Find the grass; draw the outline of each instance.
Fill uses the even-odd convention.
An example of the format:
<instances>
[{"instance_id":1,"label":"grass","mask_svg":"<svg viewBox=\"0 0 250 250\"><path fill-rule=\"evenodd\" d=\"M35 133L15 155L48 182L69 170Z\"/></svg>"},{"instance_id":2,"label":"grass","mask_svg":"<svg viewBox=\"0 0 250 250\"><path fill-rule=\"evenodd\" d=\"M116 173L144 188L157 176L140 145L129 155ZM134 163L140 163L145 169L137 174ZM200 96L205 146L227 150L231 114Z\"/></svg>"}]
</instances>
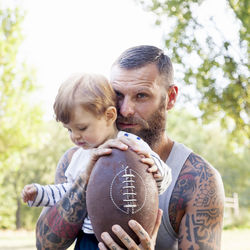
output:
<instances>
[{"instance_id":1,"label":"grass","mask_svg":"<svg viewBox=\"0 0 250 250\"><path fill-rule=\"evenodd\" d=\"M36 250L35 243L35 231L27 231L21 230L17 231L5 230L0 230L0 250ZM73 250L74 249L73 246L69 248L69 250Z\"/></svg>"},{"instance_id":2,"label":"grass","mask_svg":"<svg viewBox=\"0 0 250 250\"><path fill-rule=\"evenodd\" d=\"M222 250L231 250L235 249L240 250L250 250L250 228L244 229L240 229L234 228L236 229L225 230L223 231L222 238Z\"/></svg>"},{"instance_id":3,"label":"grass","mask_svg":"<svg viewBox=\"0 0 250 250\"><path fill-rule=\"evenodd\" d=\"M34 232L26 231L12 231L6 230L8 231L0 231L0 250L36 250L35 243L35 236ZM222 250L230 250L234 249L241 250L250 250L250 229L232 229L228 230L224 230L223 232L222 239ZM73 250L73 246L69 248L71 249L69 250Z\"/></svg>"},{"instance_id":4,"label":"grass","mask_svg":"<svg viewBox=\"0 0 250 250\"><path fill-rule=\"evenodd\" d=\"M0 231L0 250L12 250L16 249L21 250L31 250L36 249L35 244L35 232L31 232L20 230L22 231L13 231L8 230L4 231Z\"/></svg>"}]
</instances>

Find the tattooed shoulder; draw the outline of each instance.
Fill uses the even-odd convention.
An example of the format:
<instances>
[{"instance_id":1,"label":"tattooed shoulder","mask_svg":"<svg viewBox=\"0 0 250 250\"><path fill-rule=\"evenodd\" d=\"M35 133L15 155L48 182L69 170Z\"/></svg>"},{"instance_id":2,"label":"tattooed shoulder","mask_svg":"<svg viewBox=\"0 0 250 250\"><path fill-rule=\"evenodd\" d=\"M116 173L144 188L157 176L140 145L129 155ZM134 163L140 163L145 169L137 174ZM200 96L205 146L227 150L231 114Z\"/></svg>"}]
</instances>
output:
<instances>
[{"instance_id":1,"label":"tattooed shoulder","mask_svg":"<svg viewBox=\"0 0 250 250\"><path fill-rule=\"evenodd\" d=\"M223 206L224 202L224 190L221 177L218 171L207 162L199 156L194 154L191 154L189 159L190 165L193 169L193 171L196 181L196 194L193 200L193 206L198 208L201 207L206 207Z\"/></svg>"},{"instance_id":2,"label":"tattooed shoulder","mask_svg":"<svg viewBox=\"0 0 250 250\"><path fill-rule=\"evenodd\" d=\"M180 224L186 210L191 207L194 209L209 207L222 207L224 202L223 198L224 196L224 192L222 182L219 173L207 162L201 157L193 153L188 157L180 173L172 193L169 206L169 215L171 223L175 231L178 233ZM216 205L215 203L221 203Z\"/></svg>"},{"instance_id":3,"label":"tattooed shoulder","mask_svg":"<svg viewBox=\"0 0 250 250\"><path fill-rule=\"evenodd\" d=\"M68 167L73 155L76 151L79 148L77 147L73 147L66 151L59 161L57 167L55 177L55 183L65 183L66 181L65 172L67 168Z\"/></svg>"}]
</instances>

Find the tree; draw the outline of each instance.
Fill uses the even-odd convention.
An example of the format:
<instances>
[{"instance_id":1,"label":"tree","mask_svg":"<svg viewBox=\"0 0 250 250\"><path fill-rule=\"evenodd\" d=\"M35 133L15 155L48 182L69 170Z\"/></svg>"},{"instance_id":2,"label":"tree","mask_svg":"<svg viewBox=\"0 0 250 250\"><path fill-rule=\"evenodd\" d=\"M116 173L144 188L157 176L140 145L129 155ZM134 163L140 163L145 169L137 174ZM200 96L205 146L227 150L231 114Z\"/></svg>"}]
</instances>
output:
<instances>
[{"instance_id":1,"label":"tree","mask_svg":"<svg viewBox=\"0 0 250 250\"><path fill-rule=\"evenodd\" d=\"M19 50L21 44L23 40L22 31L22 23L25 17L25 13L20 8L6 9L0 9L0 90L0 125L1 123L0 135L0 203L5 205L0 207L0 228L14 228L18 229L21 227L32 228L41 210L40 208L28 208L26 204L22 204L21 199L21 191L25 184L36 182L43 184L53 183L55 170L58 161L62 154L72 145L65 130L54 122L50 123L46 123L42 120L43 114L38 104L34 104L32 99L33 94L36 90L34 70L20 59Z\"/></svg>"},{"instance_id":2,"label":"tree","mask_svg":"<svg viewBox=\"0 0 250 250\"><path fill-rule=\"evenodd\" d=\"M42 123L42 113L40 109L37 105L33 105L30 98L35 88L35 79L33 69L29 68L19 57L19 48L23 39L22 34L22 22L24 18L24 14L19 8L6 8L0 10L0 101L0 122L1 126L0 135L0 196L1 204L7 204L0 207L0 227L5 228L14 223L16 224L16 228L20 228L20 186L19 181L21 177L26 175L22 165L27 154L27 149L38 145L38 137L35 135L39 132L39 127ZM16 211L16 216L14 216L14 211Z\"/></svg>"},{"instance_id":3,"label":"tree","mask_svg":"<svg viewBox=\"0 0 250 250\"><path fill-rule=\"evenodd\" d=\"M138 0L147 11L153 12L156 16L156 24L166 28L165 45L173 61L181 66L182 76L185 85L189 88L194 87L196 91L195 97L201 112L201 117L204 122L209 122L214 119L219 117L221 125L232 135L231 139L235 142L242 143L247 143L250 133L249 125L250 103L250 87L248 83L249 75L249 61L250 19L249 17L250 9L248 0L224 0L226 14L226 18L234 20L235 32L234 39L224 37L221 28L218 27L213 15L205 20L202 20L210 0ZM193 97L189 95L185 97L188 102L192 101Z\"/></svg>"}]
</instances>

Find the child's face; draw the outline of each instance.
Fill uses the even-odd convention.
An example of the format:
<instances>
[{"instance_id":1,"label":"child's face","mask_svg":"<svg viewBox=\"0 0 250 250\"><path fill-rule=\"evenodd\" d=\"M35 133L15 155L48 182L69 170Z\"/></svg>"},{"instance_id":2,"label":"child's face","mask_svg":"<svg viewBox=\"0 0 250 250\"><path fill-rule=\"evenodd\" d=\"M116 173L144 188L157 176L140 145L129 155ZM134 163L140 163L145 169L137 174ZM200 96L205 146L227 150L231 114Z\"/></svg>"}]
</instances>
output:
<instances>
[{"instance_id":1,"label":"child's face","mask_svg":"<svg viewBox=\"0 0 250 250\"><path fill-rule=\"evenodd\" d=\"M82 148L87 149L97 147L107 140L108 138L113 136L114 131L113 126L107 120L105 115L101 116L99 119L93 114L80 106L76 106L72 113L72 117L69 123L63 124L65 128L67 128L70 134L70 137L73 143Z\"/></svg>"}]
</instances>

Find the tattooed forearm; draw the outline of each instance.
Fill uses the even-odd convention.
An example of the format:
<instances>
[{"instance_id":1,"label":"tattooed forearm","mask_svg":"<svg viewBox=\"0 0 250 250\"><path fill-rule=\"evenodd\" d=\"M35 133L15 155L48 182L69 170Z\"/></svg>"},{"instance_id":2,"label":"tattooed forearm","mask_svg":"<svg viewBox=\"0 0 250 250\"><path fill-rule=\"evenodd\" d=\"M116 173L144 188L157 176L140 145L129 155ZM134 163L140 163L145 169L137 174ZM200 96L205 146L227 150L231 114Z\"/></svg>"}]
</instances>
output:
<instances>
[{"instance_id":1,"label":"tattooed forearm","mask_svg":"<svg viewBox=\"0 0 250 250\"><path fill-rule=\"evenodd\" d=\"M62 249L67 247L73 242L82 226L86 213L85 190L85 186L83 180L79 178L73 185L72 187L57 204L53 207L46 213L45 217L40 219L37 226L40 230L38 232L38 237L37 245L42 244L43 248L45 246L49 248L58 249Z\"/></svg>"},{"instance_id":2,"label":"tattooed forearm","mask_svg":"<svg viewBox=\"0 0 250 250\"><path fill-rule=\"evenodd\" d=\"M75 182L60 201L53 207L45 210L40 217L38 221L36 230L37 238L37 249L67 249L74 241L78 233L82 226L84 218L86 215L86 204L85 200L86 186L86 182L83 178L79 176ZM66 170L75 149L67 152L61 160L58 166L56 174L56 182L58 183L65 182L65 176L64 174Z\"/></svg>"},{"instance_id":3,"label":"tattooed forearm","mask_svg":"<svg viewBox=\"0 0 250 250\"><path fill-rule=\"evenodd\" d=\"M49 228L49 225L45 222L41 220L39 220L37 226L37 235L44 236L42 237L37 237L36 242L36 246L38 250L43 249L67 249L74 241L75 236L73 239L59 237L53 230ZM71 231L73 227L69 227L67 228L62 225L62 227L63 228L66 230L66 229L71 229L68 231ZM59 219L58 217L53 219L58 220L63 224L64 223L63 222L60 217ZM67 235L68 238L71 235Z\"/></svg>"},{"instance_id":4,"label":"tattooed forearm","mask_svg":"<svg viewBox=\"0 0 250 250\"><path fill-rule=\"evenodd\" d=\"M60 203L58 201L57 205L57 209L61 216L66 220L71 223L82 224L82 221L86 215L86 189L85 180L84 180L80 177L78 177L78 178L75 182L70 190L65 194Z\"/></svg>"}]
</instances>

